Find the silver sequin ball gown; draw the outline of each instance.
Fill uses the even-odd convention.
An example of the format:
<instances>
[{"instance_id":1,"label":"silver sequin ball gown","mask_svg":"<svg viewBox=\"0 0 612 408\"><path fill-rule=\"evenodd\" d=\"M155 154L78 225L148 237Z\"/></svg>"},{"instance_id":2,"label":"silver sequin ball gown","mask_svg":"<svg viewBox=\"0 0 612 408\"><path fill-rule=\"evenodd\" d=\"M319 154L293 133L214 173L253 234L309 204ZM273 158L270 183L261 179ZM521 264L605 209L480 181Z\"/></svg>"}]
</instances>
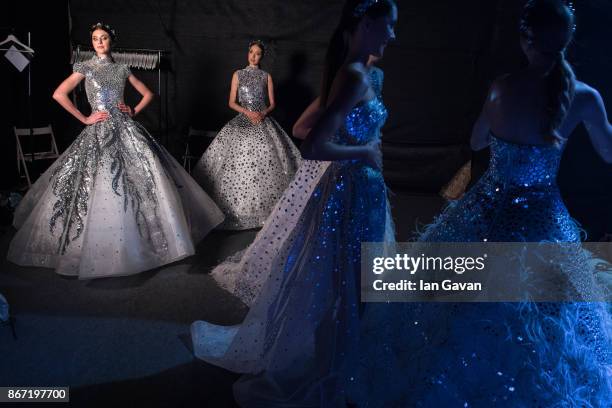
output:
<instances>
[{"instance_id":1,"label":"silver sequin ball gown","mask_svg":"<svg viewBox=\"0 0 612 408\"><path fill-rule=\"evenodd\" d=\"M244 303L249 306L253 304L269 277L269 272L273 267L272 262L279 253L280 249L286 246L286 241L291 239L298 222L302 219L302 211L323 177L327 172L331 162L327 161L303 160L293 180L289 185L271 213L266 223L249 247L229 257L223 262L215 267L211 273L217 284L237 297ZM384 78L384 74L382 70L376 67L371 67L369 77L371 85L379 100L382 104L382 90ZM389 227L390 232L395 227Z\"/></svg>"},{"instance_id":2,"label":"silver sequin ball gown","mask_svg":"<svg viewBox=\"0 0 612 408\"><path fill-rule=\"evenodd\" d=\"M118 103L122 101L125 83L131 72L127 66L94 56L90 61L74 64L74 71L84 75L87 96L93 111L104 110L110 113L108 120L87 126L55 163L43 174L26 195L15 212L14 225L18 230L10 245L8 260L20 265L54 268L59 274L93 278L134 274L173 262L194 254L194 243L203 238L210 230L223 221L223 214L216 205L166 150L155 141L143 127L118 109Z\"/></svg>"},{"instance_id":3,"label":"silver sequin ball gown","mask_svg":"<svg viewBox=\"0 0 612 408\"><path fill-rule=\"evenodd\" d=\"M224 126L201 158L194 171L194 177L212 197L227 217L220 229L240 230L257 228L262 226L293 177L301 161L299 152L288 136L274 119L268 116L260 124L253 124L244 114L239 114ZM237 71L238 79L238 101L241 106L252 111L262 111L266 108L267 84L268 74L260 68L250 67Z\"/></svg>"}]
</instances>

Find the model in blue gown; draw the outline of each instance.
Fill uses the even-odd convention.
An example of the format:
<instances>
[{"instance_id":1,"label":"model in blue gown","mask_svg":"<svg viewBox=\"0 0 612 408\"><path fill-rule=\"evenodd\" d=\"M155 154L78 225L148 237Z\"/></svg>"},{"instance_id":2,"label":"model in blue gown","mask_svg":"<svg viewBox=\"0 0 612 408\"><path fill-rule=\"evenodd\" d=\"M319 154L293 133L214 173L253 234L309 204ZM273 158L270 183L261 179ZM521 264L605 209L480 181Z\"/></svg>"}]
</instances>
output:
<instances>
[{"instance_id":1,"label":"model in blue gown","mask_svg":"<svg viewBox=\"0 0 612 408\"><path fill-rule=\"evenodd\" d=\"M265 271L259 271L268 277L245 320L239 327L221 327L198 321L191 328L196 357L235 372L246 373L234 386L235 399L243 406L291 406L298 401L305 406L336 405L336 401L344 401L344 385L353 378L354 369L348 356L355 354L359 336L360 242L381 242L392 235L386 187L381 173L358 160L330 162L321 176L312 170L321 168L313 161L306 161L283 196L268 222L275 226L261 239L283 237L276 246L259 255L271 258ZM356 105L346 117L342 127L333 138L334 143L345 145L364 145L377 140L388 113L378 97ZM313 177L319 178L311 193L304 197L303 189ZM288 225L292 227L289 235L282 235Z\"/></svg>"},{"instance_id":2,"label":"model in blue gown","mask_svg":"<svg viewBox=\"0 0 612 408\"><path fill-rule=\"evenodd\" d=\"M612 402L612 330L609 307L606 303L532 303L437 303L375 304L367 307L364 325L365 340L363 363L369 395L361 395L366 407L443 406L488 407L575 406L599 407ZM418 239L424 242L508 242L513 241L580 242L580 231L563 204L556 182L562 147L514 144L492 136L489 170L462 199L450 204Z\"/></svg>"},{"instance_id":3,"label":"model in blue gown","mask_svg":"<svg viewBox=\"0 0 612 408\"><path fill-rule=\"evenodd\" d=\"M351 391L361 407L612 407L612 316L610 303L577 301L560 303L380 303L368 305L363 319L361 361L357 384ZM501 138L491 133L491 117L497 120L498 129L520 127L517 123L506 119L504 112L514 112L514 104L497 95L517 96L514 85L543 80L530 73L513 76L513 83L501 78L493 88L485 109L475 128L475 135L485 134L491 149L490 165L486 173L462 199L452 203L418 238L422 242L532 242L580 243L581 232L564 205L556 181L560 162L568 137L579 123L584 122L598 151L605 160L612 163L612 128L607 120L601 98L596 91L570 76L576 94L567 107L565 119L558 128L556 142L528 143L526 137ZM585 251L576 251L559 269L578 290L576 300L593 298L586 290L598 290L597 286L579 285L594 278L589 265L590 255ZM559 245L561 256L564 248L572 245ZM530 1L529 6L546 2Z\"/></svg>"}]
</instances>

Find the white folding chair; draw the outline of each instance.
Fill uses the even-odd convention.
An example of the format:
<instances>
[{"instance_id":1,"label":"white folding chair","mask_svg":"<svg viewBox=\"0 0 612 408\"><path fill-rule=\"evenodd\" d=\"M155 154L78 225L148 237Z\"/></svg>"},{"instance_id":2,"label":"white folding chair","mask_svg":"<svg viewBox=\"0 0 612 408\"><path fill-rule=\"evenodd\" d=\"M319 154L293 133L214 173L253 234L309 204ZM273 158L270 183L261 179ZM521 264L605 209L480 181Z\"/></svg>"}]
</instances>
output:
<instances>
[{"instance_id":1,"label":"white folding chair","mask_svg":"<svg viewBox=\"0 0 612 408\"><path fill-rule=\"evenodd\" d=\"M28 188L31 187L31 180L26 162L33 162L39 160L45 160L58 158L59 154L54 135L53 130L51 125L47 125L49 126L30 129L31 128L20 128L14 127L14 131L16 139L17 159L17 169L20 177L25 177L28 184ZM24 152L21 141L21 137L31 136L49 136L49 150L26 152ZM24 171L24 175L21 174L21 170L22 166ZM33 140L28 141L33 143Z\"/></svg>"},{"instance_id":2,"label":"white folding chair","mask_svg":"<svg viewBox=\"0 0 612 408\"><path fill-rule=\"evenodd\" d=\"M190 145L192 141L196 138L206 138L211 140L215 138L218 132L216 131L209 131L196 129L190 126L189 128L185 143L185 151L183 157L183 166L187 171L190 175L192 170L192 161L194 160L198 161L199 157L192 155Z\"/></svg>"}]
</instances>

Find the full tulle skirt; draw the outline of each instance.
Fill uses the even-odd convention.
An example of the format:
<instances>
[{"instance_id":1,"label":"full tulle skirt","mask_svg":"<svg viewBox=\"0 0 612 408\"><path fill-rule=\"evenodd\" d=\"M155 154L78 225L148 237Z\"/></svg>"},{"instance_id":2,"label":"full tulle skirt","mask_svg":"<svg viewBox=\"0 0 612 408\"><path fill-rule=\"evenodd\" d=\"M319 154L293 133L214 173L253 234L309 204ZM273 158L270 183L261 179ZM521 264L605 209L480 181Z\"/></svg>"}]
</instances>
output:
<instances>
[{"instance_id":1,"label":"full tulle skirt","mask_svg":"<svg viewBox=\"0 0 612 408\"><path fill-rule=\"evenodd\" d=\"M165 149L156 142L141 125L122 114L114 113L108 120L86 127L71 145L34 184L16 209L14 223L17 232L10 245L8 260L20 265L53 268L59 274L77 276L84 279L135 274L179 260L194 254L194 245L223 220L223 214L210 198Z\"/></svg>"},{"instance_id":2,"label":"full tulle skirt","mask_svg":"<svg viewBox=\"0 0 612 408\"><path fill-rule=\"evenodd\" d=\"M242 230L262 227L274 207L293 177L301 161L300 153L285 132L273 118L267 116L260 124L253 124L242 114L237 116L222 128L202 157L193 172L195 178L211 196L225 214L226 219L218 228L232 230Z\"/></svg>"}]
</instances>

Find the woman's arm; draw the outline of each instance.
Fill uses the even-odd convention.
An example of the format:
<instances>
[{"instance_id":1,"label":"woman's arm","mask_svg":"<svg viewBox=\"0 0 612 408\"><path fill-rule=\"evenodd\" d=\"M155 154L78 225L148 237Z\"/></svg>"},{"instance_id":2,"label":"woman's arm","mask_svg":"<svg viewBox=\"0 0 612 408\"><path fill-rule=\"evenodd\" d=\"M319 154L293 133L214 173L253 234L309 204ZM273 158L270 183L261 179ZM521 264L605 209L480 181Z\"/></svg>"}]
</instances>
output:
<instances>
[{"instance_id":1,"label":"woman's arm","mask_svg":"<svg viewBox=\"0 0 612 408\"><path fill-rule=\"evenodd\" d=\"M56 101L66 110L81 122L84 124L89 125L106 120L108 117L108 113L102 111L94 112L88 117L81 113L72 102L68 96L85 77L84 75L78 72L74 72L66 79L62 82L54 92L52 97Z\"/></svg>"},{"instance_id":2,"label":"woman's arm","mask_svg":"<svg viewBox=\"0 0 612 408\"><path fill-rule=\"evenodd\" d=\"M229 107L239 113L246 114L247 110L241 106L236 102L238 85L238 73L235 71L232 77L228 105Z\"/></svg>"},{"instance_id":3,"label":"woman's arm","mask_svg":"<svg viewBox=\"0 0 612 408\"><path fill-rule=\"evenodd\" d=\"M334 143L330 141L331 136L341 127L347 115L353 107L363 99L367 92L368 88L367 82L364 78L364 74L356 69L350 67L343 73L339 73L335 81L338 81L336 94L332 101L324 111L301 146L303 159L312 160L320 160L329 161L362 159L372 166L379 169L382 167L382 158L377 141L363 146L347 146Z\"/></svg>"},{"instance_id":4,"label":"woman's arm","mask_svg":"<svg viewBox=\"0 0 612 408\"><path fill-rule=\"evenodd\" d=\"M470 141L471 149L475 151L481 150L487 147L490 143L490 126L487 112L486 111L486 102L480 115L473 127Z\"/></svg>"},{"instance_id":5,"label":"woman's arm","mask_svg":"<svg viewBox=\"0 0 612 408\"><path fill-rule=\"evenodd\" d=\"M603 99L596 89L588 87L586 92L587 102L583 111L583 121L588 132L592 143L595 149L605 162L612 163L612 127L609 122Z\"/></svg>"},{"instance_id":6,"label":"woman's arm","mask_svg":"<svg viewBox=\"0 0 612 408\"><path fill-rule=\"evenodd\" d=\"M268 92L269 106L263 111L261 113L264 117L266 116L270 113L275 109L275 105L274 88L273 81L271 75L268 74L267 83Z\"/></svg>"},{"instance_id":7,"label":"woman's arm","mask_svg":"<svg viewBox=\"0 0 612 408\"><path fill-rule=\"evenodd\" d=\"M119 103L119 108L124 112L129 114L130 116L134 116L140 113L154 98L154 94L150 91L146 85L132 74L130 74L128 78L131 85L140 93L142 97L140 102L135 106L133 112L131 108L123 103Z\"/></svg>"},{"instance_id":8,"label":"woman's arm","mask_svg":"<svg viewBox=\"0 0 612 408\"><path fill-rule=\"evenodd\" d=\"M298 139L305 140L313 126L317 122L324 110L320 105L320 97L317 97L306 109L301 115L294 125L292 131L294 137Z\"/></svg>"},{"instance_id":9,"label":"woman's arm","mask_svg":"<svg viewBox=\"0 0 612 408\"><path fill-rule=\"evenodd\" d=\"M492 85L488 93L487 98L484 104L478 119L477 120L474 125L471 136L470 143L472 150L477 151L486 148L491 143L490 132L491 132L489 115L490 105L496 101L499 95L499 85L497 80Z\"/></svg>"}]
</instances>

